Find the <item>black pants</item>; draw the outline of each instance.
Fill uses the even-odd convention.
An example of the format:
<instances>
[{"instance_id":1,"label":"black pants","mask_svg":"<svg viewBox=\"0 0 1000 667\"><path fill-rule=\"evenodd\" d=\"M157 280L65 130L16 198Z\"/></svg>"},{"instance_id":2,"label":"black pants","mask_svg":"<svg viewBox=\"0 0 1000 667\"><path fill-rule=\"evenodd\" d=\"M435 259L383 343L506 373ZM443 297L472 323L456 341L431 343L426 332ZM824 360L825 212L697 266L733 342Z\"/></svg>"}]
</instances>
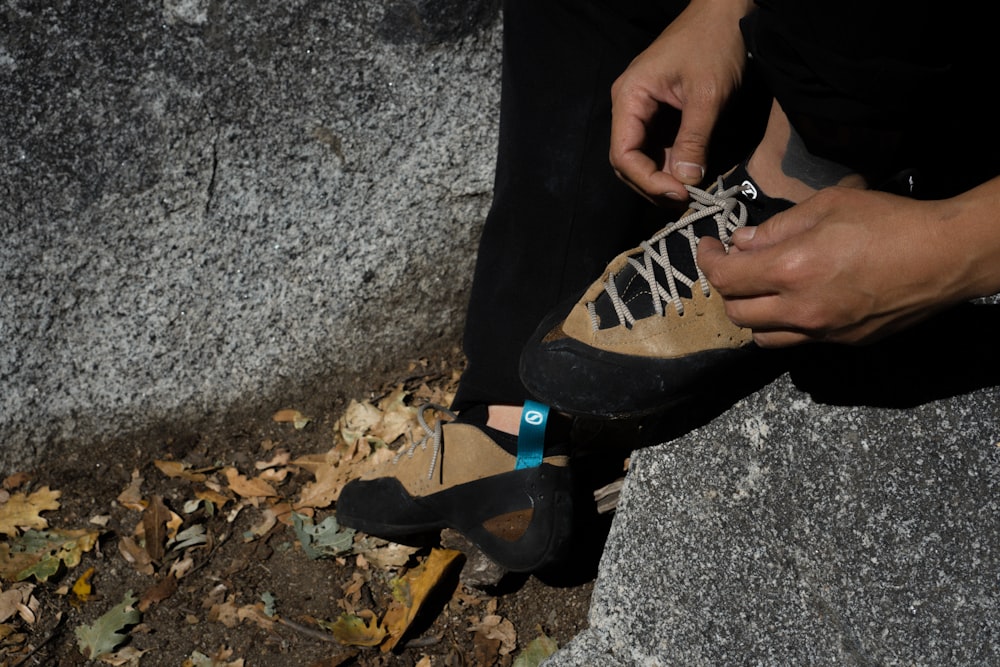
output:
<instances>
[{"instance_id":1,"label":"black pants","mask_svg":"<svg viewBox=\"0 0 1000 667\"><path fill-rule=\"evenodd\" d=\"M458 411L475 404L519 404L527 397L517 372L521 348L540 320L558 304L575 297L598 276L612 257L655 233L679 212L655 207L617 180L608 162L611 83L687 3L598 0L507 0L504 5L504 41L499 142L493 203L482 233L463 342L468 364L452 407ZM742 25L753 62L737 98L727 108L713 136L707 175L711 178L748 156L763 132L773 90L812 151L863 170L885 172L913 166L912 133L927 134L928 119L947 123L940 99L914 107L913 100L928 95L923 80L949 91L956 87L950 42L920 27L933 25L922 2L762 0L760 9ZM660 118L664 136L673 137L679 115L667 107ZM899 30L891 29L896 10L907 12ZM919 153L933 167L934 150ZM997 154L984 161L991 174ZM923 136L921 149L934 142ZM968 179L982 178L969 169Z\"/></svg>"}]
</instances>

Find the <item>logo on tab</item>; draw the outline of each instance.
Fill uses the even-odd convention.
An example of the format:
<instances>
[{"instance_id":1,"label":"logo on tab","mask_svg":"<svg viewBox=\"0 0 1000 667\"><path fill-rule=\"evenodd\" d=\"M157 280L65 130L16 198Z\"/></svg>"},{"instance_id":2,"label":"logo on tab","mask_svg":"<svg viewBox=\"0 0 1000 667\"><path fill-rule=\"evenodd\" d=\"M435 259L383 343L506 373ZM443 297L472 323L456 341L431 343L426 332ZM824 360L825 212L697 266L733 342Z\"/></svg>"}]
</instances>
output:
<instances>
[{"instance_id":1,"label":"logo on tab","mask_svg":"<svg viewBox=\"0 0 1000 667\"><path fill-rule=\"evenodd\" d=\"M545 415L539 411L535 410L527 410L524 414L523 418L526 423L536 426L541 424L545 419Z\"/></svg>"}]
</instances>

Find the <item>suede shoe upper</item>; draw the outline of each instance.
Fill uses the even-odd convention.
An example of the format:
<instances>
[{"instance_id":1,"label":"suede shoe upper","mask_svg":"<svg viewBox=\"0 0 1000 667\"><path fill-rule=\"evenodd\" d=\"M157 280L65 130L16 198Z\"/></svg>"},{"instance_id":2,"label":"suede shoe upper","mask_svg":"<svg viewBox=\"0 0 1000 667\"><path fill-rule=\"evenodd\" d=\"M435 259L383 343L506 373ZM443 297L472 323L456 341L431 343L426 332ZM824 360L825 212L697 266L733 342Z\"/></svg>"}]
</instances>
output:
<instances>
[{"instance_id":1,"label":"suede shoe upper","mask_svg":"<svg viewBox=\"0 0 1000 667\"><path fill-rule=\"evenodd\" d=\"M741 164L719 178L708 190L688 187L692 204L685 214L639 246L616 257L575 303L554 310L541 324L525 346L520 361L520 376L531 395L563 412L584 416L629 417L662 409L693 393L695 387L754 348L751 331L734 325L726 315L722 297L713 290L697 263L698 241L707 235L720 239L728 249L733 231L743 226L758 224L793 205L790 201L766 197Z\"/></svg>"}]
</instances>

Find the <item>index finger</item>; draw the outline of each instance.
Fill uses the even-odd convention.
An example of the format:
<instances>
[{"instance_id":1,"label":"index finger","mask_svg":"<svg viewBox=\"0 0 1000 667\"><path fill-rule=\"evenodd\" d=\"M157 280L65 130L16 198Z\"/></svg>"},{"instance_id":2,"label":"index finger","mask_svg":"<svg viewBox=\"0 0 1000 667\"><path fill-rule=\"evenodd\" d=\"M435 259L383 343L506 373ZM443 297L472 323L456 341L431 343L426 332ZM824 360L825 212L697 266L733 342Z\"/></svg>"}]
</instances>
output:
<instances>
[{"instance_id":1,"label":"index finger","mask_svg":"<svg viewBox=\"0 0 1000 667\"><path fill-rule=\"evenodd\" d=\"M639 103L622 102L612 115L610 150L609 155L610 161L619 177L642 192L653 197L661 197L670 192L686 200L686 190L681 182L663 170L662 166L669 157L669 149L665 147L656 147L664 152L659 162L646 152L649 133L648 123L652 122L658 105L652 100L651 109Z\"/></svg>"}]
</instances>

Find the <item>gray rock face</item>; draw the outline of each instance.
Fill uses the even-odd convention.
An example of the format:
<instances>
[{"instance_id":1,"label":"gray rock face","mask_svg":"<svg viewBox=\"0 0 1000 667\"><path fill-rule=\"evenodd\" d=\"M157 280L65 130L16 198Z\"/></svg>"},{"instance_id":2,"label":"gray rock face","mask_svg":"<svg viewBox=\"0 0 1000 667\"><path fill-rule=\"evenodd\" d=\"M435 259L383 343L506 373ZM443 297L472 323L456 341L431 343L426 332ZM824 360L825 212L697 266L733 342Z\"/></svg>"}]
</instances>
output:
<instances>
[{"instance_id":1,"label":"gray rock face","mask_svg":"<svg viewBox=\"0 0 1000 667\"><path fill-rule=\"evenodd\" d=\"M88 440L166 419L183 422L253 401L318 394L458 340L480 227L491 198L499 93L500 25L496 2L463 3L459 14L444 12L441 4L369 1L258 3L165 0L134 3L5 3L0 10L0 148L0 267L4 285L0 295L0 463L30 459L54 439Z\"/></svg>"},{"instance_id":2,"label":"gray rock face","mask_svg":"<svg viewBox=\"0 0 1000 667\"><path fill-rule=\"evenodd\" d=\"M993 343L1000 328L1000 305L979 305L873 348L794 351L787 360L790 371L674 440L635 452L600 568L590 611L590 628L546 663L546 667L661 665L991 665L1000 662L1000 352Z\"/></svg>"}]
</instances>

